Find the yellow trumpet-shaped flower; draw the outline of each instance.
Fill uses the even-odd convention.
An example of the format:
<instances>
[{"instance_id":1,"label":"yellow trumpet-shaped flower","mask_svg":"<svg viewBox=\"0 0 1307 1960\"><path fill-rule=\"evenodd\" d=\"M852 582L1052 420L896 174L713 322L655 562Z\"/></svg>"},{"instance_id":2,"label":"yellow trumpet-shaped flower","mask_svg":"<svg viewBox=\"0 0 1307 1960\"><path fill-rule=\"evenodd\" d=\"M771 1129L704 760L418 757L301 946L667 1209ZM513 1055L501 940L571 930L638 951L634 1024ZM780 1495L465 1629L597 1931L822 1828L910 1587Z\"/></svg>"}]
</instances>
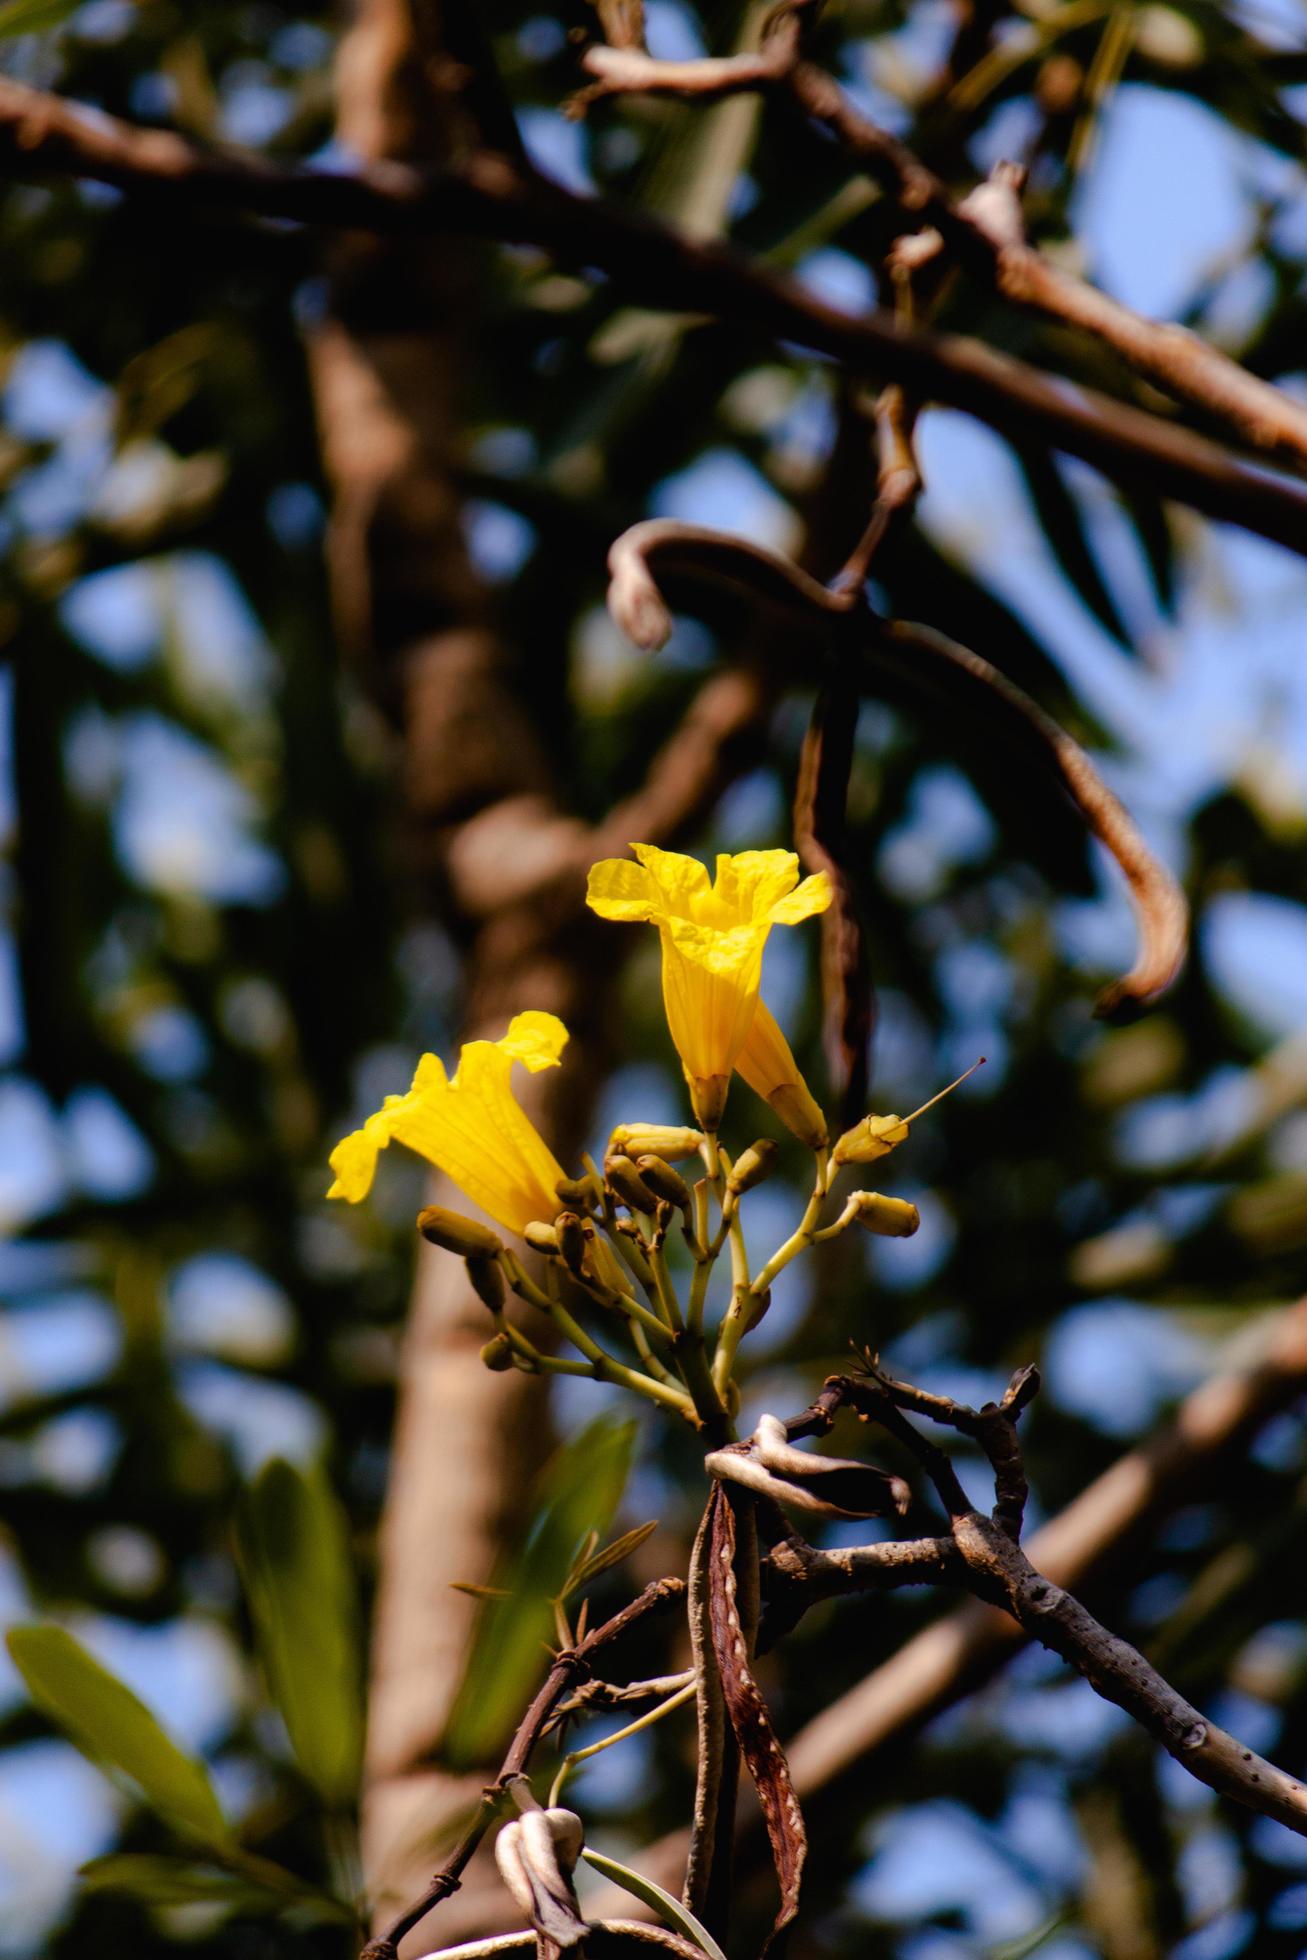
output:
<instances>
[{"instance_id":1,"label":"yellow trumpet-shaped flower","mask_svg":"<svg viewBox=\"0 0 1307 1960\"><path fill-rule=\"evenodd\" d=\"M450 1079L437 1056L422 1056L408 1094L387 1097L381 1109L336 1147L329 1160L337 1177L327 1196L359 1202L371 1187L379 1151L397 1139L443 1171L463 1192L502 1225L520 1234L531 1220L551 1218L559 1207L555 1187L564 1172L513 1096L510 1080L513 1062L520 1061L533 1072L556 1065L569 1036L562 1022L551 1014L533 1011L516 1015L502 1039L464 1044L456 1073Z\"/></svg>"},{"instance_id":2,"label":"yellow trumpet-shaped flower","mask_svg":"<svg viewBox=\"0 0 1307 1960\"><path fill-rule=\"evenodd\" d=\"M759 998L750 1032L736 1062L736 1069L751 1089L766 1101L792 1132L812 1150L823 1149L829 1141L825 1117L808 1088L785 1037L763 1000Z\"/></svg>"},{"instance_id":3,"label":"yellow trumpet-shaped flower","mask_svg":"<svg viewBox=\"0 0 1307 1960\"><path fill-rule=\"evenodd\" d=\"M763 950L772 925L793 925L827 908L833 894L823 872L799 881L798 857L788 851L753 851L719 856L711 885L705 866L695 859L642 844L631 845L638 863L623 859L602 860L591 868L587 902L602 918L653 922L660 932L664 1002L672 1038L683 1063L696 1114L704 1129L718 1129L732 1070L748 1040L757 1013Z\"/></svg>"}]
</instances>

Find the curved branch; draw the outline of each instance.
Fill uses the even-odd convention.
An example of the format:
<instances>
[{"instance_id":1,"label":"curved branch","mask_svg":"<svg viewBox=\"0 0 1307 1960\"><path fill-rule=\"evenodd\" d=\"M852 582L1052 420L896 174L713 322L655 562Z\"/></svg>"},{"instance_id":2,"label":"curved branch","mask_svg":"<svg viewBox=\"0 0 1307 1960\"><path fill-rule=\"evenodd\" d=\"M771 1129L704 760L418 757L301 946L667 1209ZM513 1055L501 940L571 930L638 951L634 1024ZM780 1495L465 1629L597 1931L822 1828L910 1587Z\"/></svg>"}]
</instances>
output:
<instances>
[{"instance_id":1,"label":"curved branch","mask_svg":"<svg viewBox=\"0 0 1307 1960\"><path fill-rule=\"evenodd\" d=\"M1130 972L1101 993L1095 1011L1104 1016L1154 1000L1176 978L1187 949L1188 906L1176 881L1150 850L1123 806L1103 781L1085 751L1029 697L989 662L926 626L876 620L858 590L825 587L782 554L726 534L669 520L650 520L630 528L611 547L609 607L617 624L643 648L661 646L673 624L658 581L672 573L716 580L748 593L809 633L856 633L871 660L889 668L898 677L953 688L959 681L977 689L1000 711L1005 726L1063 789L1090 831L1114 857L1127 880L1139 934L1139 954Z\"/></svg>"}]
</instances>

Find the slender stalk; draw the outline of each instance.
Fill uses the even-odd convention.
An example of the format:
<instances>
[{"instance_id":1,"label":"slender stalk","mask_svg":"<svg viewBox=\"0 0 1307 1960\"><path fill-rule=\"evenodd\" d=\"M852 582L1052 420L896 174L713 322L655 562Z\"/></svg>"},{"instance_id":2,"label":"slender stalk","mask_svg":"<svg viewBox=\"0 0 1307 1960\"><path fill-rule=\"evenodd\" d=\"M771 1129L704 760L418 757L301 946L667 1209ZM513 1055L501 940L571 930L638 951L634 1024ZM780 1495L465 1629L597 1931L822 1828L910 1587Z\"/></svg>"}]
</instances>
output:
<instances>
[{"instance_id":1,"label":"slender stalk","mask_svg":"<svg viewBox=\"0 0 1307 1960\"><path fill-rule=\"evenodd\" d=\"M620 1729L592 1744L572 1752L563 1758L550 1790L548 1804L551 1809L558 1805L563 1785L575 1765L651 1726L695 1696L697 1689L697 1682L693 1679L656 1706Z\"/></svg>"}]
</instances>

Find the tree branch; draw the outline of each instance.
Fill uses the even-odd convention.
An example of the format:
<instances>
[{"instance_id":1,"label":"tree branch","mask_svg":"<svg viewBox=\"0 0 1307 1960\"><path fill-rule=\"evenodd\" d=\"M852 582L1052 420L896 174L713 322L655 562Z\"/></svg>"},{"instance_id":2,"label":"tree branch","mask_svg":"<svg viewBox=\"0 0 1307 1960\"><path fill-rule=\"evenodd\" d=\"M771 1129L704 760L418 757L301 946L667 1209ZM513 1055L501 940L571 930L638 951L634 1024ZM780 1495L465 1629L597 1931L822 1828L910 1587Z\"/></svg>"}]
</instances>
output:
<instances>
[{"instance_id":1,"label":"tree branch","mask_svg":"<svg viewBox=\"0 0 1307 1960\"><path fill-rule=\"evenodd\" d=\"M1255 449L1307 470L1307 409L1183 327L1146 319L1047 259L1025 239L1015 173L1006 169L958 204L943 182L900 141L865 117L829 74L800 58L801 34L797 14L779 21L758 52L686 62L658 62L637 51L591 48L582 63L598 80L574 99L579 110L606 96L634 94L710 100L745 91L785 89L799 108L840 143L847 157L891 195L914 226L932 226L966 269L1014 305L1093 335L1154 385L1227 426Z\"/></svg>"},{"instance_id":2,"label":"tree branch","mask_svg":"<svg viewBox=\"0 0 1307 1960\"><path fill-rule=\"evenodd\" d=\"M693 241L648 218L573 194L502 156L479 152L443 170L384 161L348 171L279 166L245 152L204 148L166 131L143 129L8 80L0 80L0 166L16 177L83 176L193 208L200 205L331 228L406 235L458 232L540 247L564 263L619 277L627 302L726 319L754 332L902 382L916 395L966 410L1005 435L1032 438L1082 458L1113 478L1171 497L1307 555L1307 489L1240 462L1204 438L1092 391L1079 390L973 341L911 330L875 309L855 318L829 306L798 284L711 242Z\"/></svg>"}]
</instances>

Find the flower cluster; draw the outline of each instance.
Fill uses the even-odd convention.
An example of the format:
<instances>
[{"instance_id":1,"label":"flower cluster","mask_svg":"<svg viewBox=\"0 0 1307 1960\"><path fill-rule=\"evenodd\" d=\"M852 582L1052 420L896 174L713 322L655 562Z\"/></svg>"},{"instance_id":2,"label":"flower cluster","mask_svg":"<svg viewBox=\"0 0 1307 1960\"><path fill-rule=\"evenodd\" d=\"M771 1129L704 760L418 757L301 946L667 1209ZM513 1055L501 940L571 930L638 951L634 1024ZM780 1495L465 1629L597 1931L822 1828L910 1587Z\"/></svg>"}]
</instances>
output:
<instances>
[{"instance_id":1,"label":"flower cluster","mask_svg":"<svg viewBox=\"0 0 1307 1960\"><path fill-rule=\"evenodd\" d=\"M539 1011L519 1013L499 1040L465 1043L452 1078L433 1054L422 1057L407 1095L395 1095L332 1152L333 1196L357 1203L370 1191L380 1151L396 1139L432 1163L492 1219L543 1257L538 1277L487 1226L432 1206L417 1221L426 1237L466 1258L470 1279L493 1316L495 1331L483 1354L489 1366L582 1373L619 1382L719 1432L735 1410L734 1365L740 1339L765 1313L772 1279L799 1253L856 1223L880 1235L906 1236L919 1224L914 1206L878 1193L854 1191L834 1221L821 1225L832 1175L841 1165L872 1163L906 1139L912 1118L870 1115L830 1146L825 1119L760 991L763 951L772 926L795 925L827 909L832 895L824 873L801 880L794 853L756 850L718 858L714 877L695 859L635 843L635 859L605 859L591 870L587 902L604 919L653 923L661 941L663 995L669 1028L683 1067L697 1127L626 1124L612 1132L602 1172L587 1158L585 1176L570 1179L512 1094L513 1063L534 1072L558 1065L569 1035L559 1018ZM735 1073L815 1155L814 1190L798 1227L752 1276L739 1216L740 1200L774 1166L776 1144L760 1140L731 1162L717 1135ZM543 1353L505 1315L508 1291L545 1313L581 1356L579 1361ZM709 1284L718 1256L728 1246L732 1294L711 1340L704 1326ZM692 1277L684 1301L673 1282L666 1245L674 1230L690 1255ZM591 1331L595 1313L621 1326L631 1361L611 1352ZM704 1172L692 1185L675 1165L697 1156Z\"/></svg>"}]
</instances>

